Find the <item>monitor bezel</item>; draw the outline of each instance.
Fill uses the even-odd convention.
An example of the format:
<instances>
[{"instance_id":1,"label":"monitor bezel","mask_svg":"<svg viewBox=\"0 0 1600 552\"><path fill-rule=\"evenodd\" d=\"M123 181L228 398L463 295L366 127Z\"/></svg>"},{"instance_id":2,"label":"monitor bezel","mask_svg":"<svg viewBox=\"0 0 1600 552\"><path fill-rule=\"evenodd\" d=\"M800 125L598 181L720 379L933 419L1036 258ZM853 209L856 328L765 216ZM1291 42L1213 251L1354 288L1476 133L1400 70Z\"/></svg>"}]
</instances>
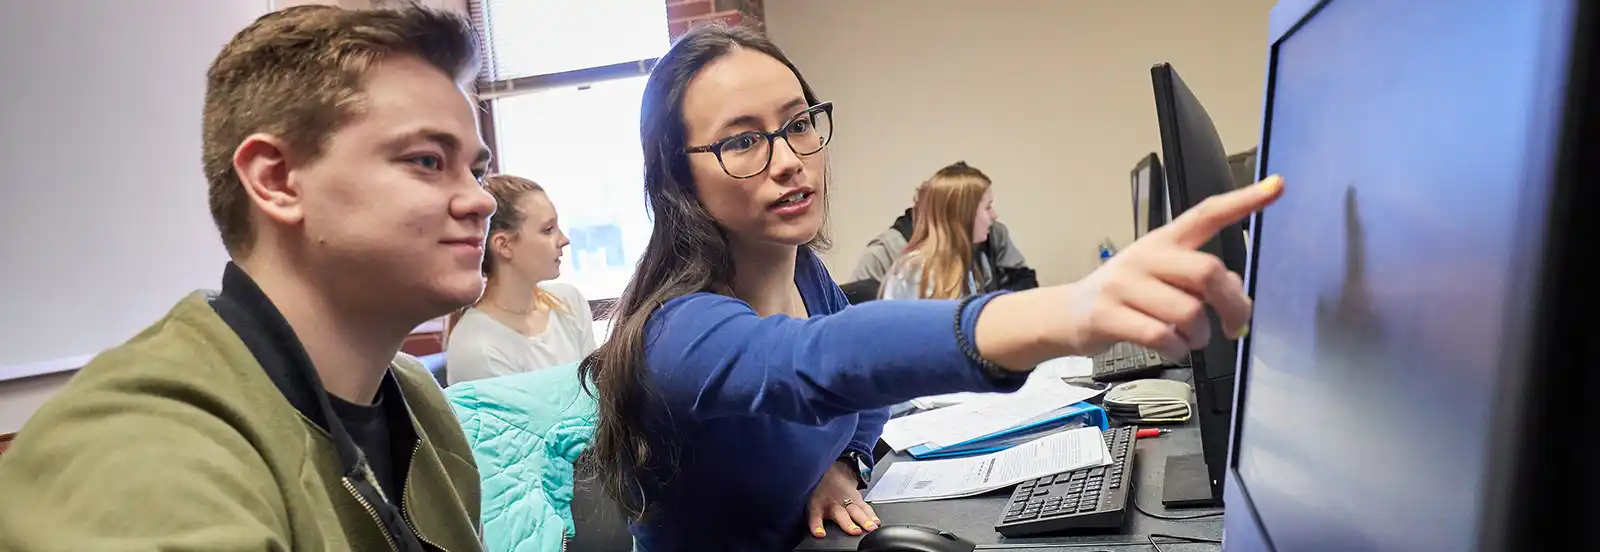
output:
<instances>
[{"instance_id":1,"label":"monitor bezel","mask_svg":"<svg viewBox=\"0 0 1600 552\"><path fill-rule=\"evenodd\" d=\"M1256 513L1256 508L1239 476L1237 461L1241 421L1246 403L1249 368L1248 357L1252 335L1246 335L1238 339L1234 380L1234 390L1224 475L1224 500L1229 506L1225 522L1225 533L1236 538L1224 546L1242 544L1245 550L1277 550ZM1263 91L1261 124L1257 146L1255 176L1258 181L1267 177L1265 170L1270 154L1270 138L1276 68L1280 45L1332 0L1281 0L1271 9L1269 17L1268 50ZM1252 299L1255 295L1255 270L1260 249L1262 211L1250 216L1248 222L1246 268L1243 276L1246 292Z\"/></svg>"}]
</instances>

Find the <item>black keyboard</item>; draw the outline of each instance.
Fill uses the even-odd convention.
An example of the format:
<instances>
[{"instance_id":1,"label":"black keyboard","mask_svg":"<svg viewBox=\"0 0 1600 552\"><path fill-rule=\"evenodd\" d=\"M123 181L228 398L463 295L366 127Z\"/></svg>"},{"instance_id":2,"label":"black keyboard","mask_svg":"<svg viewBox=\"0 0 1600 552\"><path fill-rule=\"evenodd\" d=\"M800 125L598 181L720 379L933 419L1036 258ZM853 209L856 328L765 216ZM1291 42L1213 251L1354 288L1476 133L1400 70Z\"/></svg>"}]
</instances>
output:
<instances>
[{"instance_id":1,"label":"black keyboard","mask_svg":"<svg viewBox=\"0 0 1600 552\"><path fill-rule=\"evenodd\" d=\"M1113 382L1155 377L1172 364L1166 361L1154 350L1128 343L1118 343L1102 354L1093 357L1092 379L1101 382Z\"/></svg>"},{"instance_id":2,"label":"black keyboard","mask_svg":"<svg viewBox=\"0 0 1600 552\"><path fill-rule=\"evenodd\" d=\"M1075 531L1083 532L1115 530L1122 528L1128 510L1132 483L1136 425L1104 431L1104 439L1113 461L1110 465L1076 470L1039 478L1017 486L995 526L995 530L1006 537L1021 537L1049 533Z\"/></svg>"}]
</instances>

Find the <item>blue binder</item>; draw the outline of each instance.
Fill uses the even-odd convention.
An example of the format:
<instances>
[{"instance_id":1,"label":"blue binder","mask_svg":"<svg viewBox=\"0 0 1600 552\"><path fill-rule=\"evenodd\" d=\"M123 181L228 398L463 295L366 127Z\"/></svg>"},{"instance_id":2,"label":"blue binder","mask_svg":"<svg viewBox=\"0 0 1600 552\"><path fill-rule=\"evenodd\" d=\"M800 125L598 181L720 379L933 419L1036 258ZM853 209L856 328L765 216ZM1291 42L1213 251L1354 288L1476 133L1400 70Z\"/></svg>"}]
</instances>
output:
<instances>
[{"instance_id":1,"label":"blue binder","mask_svg":"<svg viewBox=\"0 0 1600 552\"><path fill-rule=\"evenodd\" d=\"M988 453L1003 450L1050 434L1093 425L1104 431L1110 428L1105 409L1087 402L1078 402L1058 409L1024 424L999 432L943 447L925 443L907 449L907 453L917 460L955 457Z\"/></svg>"}]
</instances>

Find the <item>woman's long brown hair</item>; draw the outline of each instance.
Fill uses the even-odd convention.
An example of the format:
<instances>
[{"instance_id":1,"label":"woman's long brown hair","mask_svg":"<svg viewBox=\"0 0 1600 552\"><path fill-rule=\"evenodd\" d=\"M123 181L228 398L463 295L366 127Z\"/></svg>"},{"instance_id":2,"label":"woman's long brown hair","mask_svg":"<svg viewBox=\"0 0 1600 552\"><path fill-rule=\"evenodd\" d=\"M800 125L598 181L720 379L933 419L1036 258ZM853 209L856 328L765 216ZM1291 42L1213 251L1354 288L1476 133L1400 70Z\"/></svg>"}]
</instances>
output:
<instances>
[{"instance_id":1,"label":"woman's long brown hair","mask_svg":"<svg viewBox=\"0 0 1600 552\"><path fill-rule=\"evenodd\" d=\"M919 283L917 294L919 298L954 299L967 294L968 275L978 278L973 269L973 225L985 194L991 188L991 181L985 174L961 161L941 169L918 189L913 210L913 236L889 272L894 274L897 269L912 269L918 271ZM906 263L916 263L920 266L902 266Z\"/></svg>"},{"instance_id":2,"label":"woman's long brown hair","mask_svg":"<svg viewBox=\"0 0 1600 552\"><path fill-rule=\"evenodd\" d=\"M643 520L650 506L647 495L667 485L676 468L676 451L651 437L649 422L671 423L667 416L648 416L653 406L662 406L651 390L644 354L647 321L660 306L671 299L698 292L726 290L735 269L723 230L698 201L688 159L682 108L687 83L706 65L739 49L763 53L786 65L799 80L805 100L812 105L820 103L804 78L777 46L758 32L742 27L711 25L694 28L677 40L652 70L643 93L640 127L644 164L644 189L654 228L634 274L618 302L609 339L580 364L580 375L598 403L598 424L594 440L583 463L610 496L634 518ZM819 250L828 244L821 233L807 246Z\"/></svg>"}]
</instances>

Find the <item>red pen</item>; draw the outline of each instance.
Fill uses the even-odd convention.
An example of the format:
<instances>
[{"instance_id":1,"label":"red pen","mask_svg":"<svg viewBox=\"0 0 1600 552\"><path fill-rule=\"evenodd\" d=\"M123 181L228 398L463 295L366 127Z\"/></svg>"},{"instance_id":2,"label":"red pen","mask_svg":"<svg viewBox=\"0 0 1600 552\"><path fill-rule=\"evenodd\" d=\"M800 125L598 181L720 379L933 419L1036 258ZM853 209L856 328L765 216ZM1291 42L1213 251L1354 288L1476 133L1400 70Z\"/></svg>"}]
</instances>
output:
<instances>
[{"instance_id":1,"label":"red pen","mask_svg":"<svg viewBox=\"0 0 1600 552\"><path fill-rule=\"evenodd\" d=\"M1144 428L1146 429L1141 429L1136 432L1136 439L1141 439L1151 437L1156 437L1170 433L1171 429L1157 428Z\"/></svg>"}]
</instances>

